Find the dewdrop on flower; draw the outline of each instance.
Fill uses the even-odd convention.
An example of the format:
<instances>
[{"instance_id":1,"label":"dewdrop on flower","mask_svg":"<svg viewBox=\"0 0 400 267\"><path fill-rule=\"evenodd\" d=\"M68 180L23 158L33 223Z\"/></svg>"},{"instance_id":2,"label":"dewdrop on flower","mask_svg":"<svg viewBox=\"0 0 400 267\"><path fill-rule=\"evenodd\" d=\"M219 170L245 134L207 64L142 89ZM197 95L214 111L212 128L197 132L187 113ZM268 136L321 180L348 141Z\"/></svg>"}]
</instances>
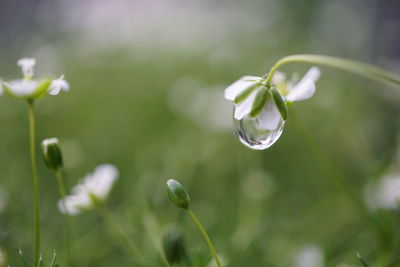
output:
<instances>
[{"instance_id":1,"label":"dewdrop on flower","mask_svg":"<svg viewBox=\"0 0 400 267\"><path fill-rule=\"evenodd\" d=\"M262 77L250 76L245 76L225 89L225 98L234 102L234 112L233 116L235 132L243 144L251 149L260 150L266 149L275 143L279 138L282 133L287 117L286 104L311 98L315 92L315 83L318 79L320 75L320 70L316 67L312 67L302 79L298 82L294 80L287 81L284 74L277 72L273 75L271 85L266 84L266 79Z\"/></svg>"},{"instance_id":2,"label":"dewdrop on flower","mask_svg":"<svg viewBox=\"0 0 400 267\"><path fill-rule=\"evenodd\" d=\"M63 74L59 79L54 79L46 78L38 80L33 79L34 71L34 67L36 63L36 60L32 58L23 58L18 60L17 64L21 69L23 75L23 79L18 79L7 82L0 82L0 94L1 96L3 91L14 98L30 100L39 98L47 94L56 95L62 91L68 91L69 87L68 83L64 80Z\"/></svg>"},{"instance_id":3,"label":"dewdrop on flower","mask_svg":"<svg viewBox=\"0 0 400 267\"><path fill-rule=\"evenodd\" d=\"M99 203L104 202L107 198L115 182L118 178L118 169L114 165L108 164L104 164L97 167L96 168L93 173L87 174L78 185L74 186L71 191L71 195L66 196L64 202L60 199L57 204L60 211L62 213L70 215L75 215L79 214L83 211L92 209Z\"/></svg>"}]
</instances>

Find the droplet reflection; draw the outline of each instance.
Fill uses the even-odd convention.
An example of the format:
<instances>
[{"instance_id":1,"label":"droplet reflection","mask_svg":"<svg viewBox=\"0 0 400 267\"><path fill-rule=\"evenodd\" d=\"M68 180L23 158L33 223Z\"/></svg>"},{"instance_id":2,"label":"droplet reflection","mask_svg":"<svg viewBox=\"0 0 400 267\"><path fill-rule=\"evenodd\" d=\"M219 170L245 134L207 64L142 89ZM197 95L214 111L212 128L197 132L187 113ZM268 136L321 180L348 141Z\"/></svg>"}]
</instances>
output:
<instances>
[{"instance_id":1,"label":"droplet reflection","mask_svg":"<svg viewBox=\"0 0 400 267\"><path fill-rule=\"evenodd\" d=\"M262 128L257 119L249 116L245 116L242 120L238 120L234 119L234 129L236 134L239 138L240 142L246 146L251 149L258 150L264 150L268 148L274 144L278 140L281 135L284 128L285 121L281 120L275 130L270 130Z\"/></svg>"}]
</instances>

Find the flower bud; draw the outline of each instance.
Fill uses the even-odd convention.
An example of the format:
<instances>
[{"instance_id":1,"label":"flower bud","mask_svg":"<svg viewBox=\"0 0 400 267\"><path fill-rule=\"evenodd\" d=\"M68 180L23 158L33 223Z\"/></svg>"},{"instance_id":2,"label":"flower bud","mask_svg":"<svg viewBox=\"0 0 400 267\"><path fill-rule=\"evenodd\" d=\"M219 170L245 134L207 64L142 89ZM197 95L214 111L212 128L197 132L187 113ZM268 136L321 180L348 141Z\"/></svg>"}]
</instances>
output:
<instances>
[{"instance_id":1,"label":"flower bud","mask_svg":"<svg viewBox=\"0 0 400 267\"><path fill-rule=\"evenodd\" d=\"M164 253L167 260L170 265L177 264L177 265L186 257L187 257L186 251L182 234L179 230L174 228L170 228L165 232L163 237L162 240L162 244Z\"/></svg>"},{"instance_id":2,"label":"flower bud","mask_svg":"<svg viewBox=\"0 0 400 267\"><path fill-rule=\"evenodd\" d=\"M49 138L42 141L42 150L44 158L46 164L50 169L55 170L59 169L63 167L63 164L62 155L58 140L57 138Z\"/></svg>"},{"instance_id":3,"label":"flower bud","mask_svg":"<svg viewBox=\"0 0 400 267\"><path fill-rule=\"evenodd\" d=\"M189 208L190 204L190 197L186 189L178 182L175 180L171 179L167 181L167 185L168 195L170 199L178 208L187 209Z\"/></svg>"}]
</instances>

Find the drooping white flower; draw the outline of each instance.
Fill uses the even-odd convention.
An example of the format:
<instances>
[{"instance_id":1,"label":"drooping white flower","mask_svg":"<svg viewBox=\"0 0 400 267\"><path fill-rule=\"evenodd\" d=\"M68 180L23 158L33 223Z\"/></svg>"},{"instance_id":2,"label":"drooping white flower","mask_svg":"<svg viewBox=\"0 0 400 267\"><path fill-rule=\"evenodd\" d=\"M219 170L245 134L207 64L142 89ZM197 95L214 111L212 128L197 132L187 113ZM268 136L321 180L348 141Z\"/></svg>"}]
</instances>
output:
<instances>
[{"instance_id":1,"label":"drooping white flower","mask_svg":"<svg viewBox=\"0 0 400 267\"><path fill-rule=\"evenodd\" d=\"M63 79L63 76L57 79L53 80L49 78L45 79L37 80L33 79L34 67L36 63L35 59L31 58L24 58L17 61L18 66L20 66L23 74L23 79L18 79L7 82L3 82L0 86L0 96L4 88L6 93L16 98L23 99L33 99L41 97L47 94L53 95L57 95L61 91L68 91L69 87L68 83ZM2 89L2 85L5 87Z\"/></svg>"},{"instance_id":2,"label":"drooping white flower","mask_svg":"<svg viewBox=\"0 0 400 267\"><path fill-rule=\"evenodd\" d=\"M60 211L69 215L76 215L80 213L84 210L88 210L93 208L97 202L101 202L105 201L109 194L115 182L118 178L118 169L114 165L108 164L104 164L97 167L94 172L86 175L79 184L72 188L72 194L65 197L65 201L59 200L57 205Z\"/></svg>"},{"instance_id":3,"label":"drooping white flower","mask_svg":"<svg viewBox=\"0 0 400 267\"><path fill-rule=\"evenodd\" d=\"M312 67L300 81L296 83L290 82L286 82L286 78L284 74L279 72L275 73L272 79L272 85L277 87L285 102L295 102L307 99L313 96L315 92L315 83L318 79L320 75L320 71L318 67ZM264 86L265 78L254 76L245 76L225 89L225 98L232 101L245 90L253 86L253 91L242 101L236 104L235 105L235 110L234 117L236 120L240 120L249 115L256 97L257 89ZM278 125L280 120L280 113L272 98L270 98L265 104L263 109L257 117L262 127L269 130L275 129Z\"/></svg>"},{"instance_id":4,"label":"drooping white flower","mask_svg":"<svg viewBox=\"0 0 400 267\"><path fill-rule=\"evenodd\" d=\"M369 208L373 210L378 208L389 209L398 209L400 201L400 176L399 172L394 174L390 174L383 177L378 181L367 185L364 191L364 198L366 203Z\"/></svg>"},{"instance_id":5,"label":"drooping white flower","mask_svg":"<svg viewBox=\"0 0 400 267\"><path fill-rule=\"evenodd\" d=\"M323 267L324 265L324 256L323 252L321 248L315 245L307 245L300 249L296 255L295 259L295 263L294 266L297 267Z\"/></svg>"},{"instance_id":6,"label":"drooping white flower","mask_svg":"<svg viewBox=\"0 0 400 267\"><path fill-rule=\"evenodd\" d=\"M284 126L287 115L286 106L289 103L305 100L313 96L315 92L315 83L318 79L320 75L320 70L316 67L312 67L300 81L294 80L287 81L285 73L275 72L269 85L264 77L250 76L245 76L229 86L225 90L225 98L234 102L234 110L235 130L237 135L242 143L250 148L259 150L268 148L279 138Z\"/></svg>"},{"instance_id":7,"label":"drooping white flower","mask_svg":"<svg viewBox=\"0 0 400 267\"><path fill-rule=\"evenodd\" d=\"M68 91L69 89L69 85L67 81L65 80L64 79L64 75L62 75L57 79L53 80L50 86L49 87L49 94L52 95L57 95L62 91Z\"/></svg>"}]
</instances>

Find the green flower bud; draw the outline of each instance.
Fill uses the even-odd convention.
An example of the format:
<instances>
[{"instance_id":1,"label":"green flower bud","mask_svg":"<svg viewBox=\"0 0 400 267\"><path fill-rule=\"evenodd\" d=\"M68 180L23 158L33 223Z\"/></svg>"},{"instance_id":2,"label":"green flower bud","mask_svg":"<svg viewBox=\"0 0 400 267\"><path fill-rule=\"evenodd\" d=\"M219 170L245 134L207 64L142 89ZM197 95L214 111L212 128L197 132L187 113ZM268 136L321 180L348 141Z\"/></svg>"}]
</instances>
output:
<instances>
[{"instance_id":1,"label":"green flower bud","mask_svg":"<svg viewBox=\"0 0 400 267\"><path fill-rule=\"evenodd\" d=\"M275 103L281 115L283 120L286 120L287 118L287 111L286 106L280 94L275 88L271 88L271 93L273 97Z\"/></svg>"},{"instance_id":2,"label":"green flower bud","mask_svg":"<svg viewBox=\"0 0 400 267\"><path fill-rule=\"evenodd\" d=\"M175 180L171 179L167 181L167 185L168 195L170 199L178 208L187 209L189 208L190 204L190 197L186 189L178 182Z\"/></svg>"},{"instance_id":3,"label":"green flower bud","mask_svg":"<svg viewBox=\"0 0 400 267\"><path fill-rule=\"evenodd\" d=\"M62 155L58 140L57 138L49 138L42 141L42 150L44 158L46 164L50 169L55 170L59 169L63 167L63 164Z\"/></svg>"},{"instance_id":4,"label":"green flower bud","mask_svg":"<svg viewBox=\"0 0 400 267\"><path fill-rule=\"evenodd\" d=\"M183 238L182 234L179 230L174 228L170 228L165 232L163 237L162 240L162 244L164 253L167 260L170 265L177 264L178 264L187 256Z\"/></svg>"}]
</instances>

